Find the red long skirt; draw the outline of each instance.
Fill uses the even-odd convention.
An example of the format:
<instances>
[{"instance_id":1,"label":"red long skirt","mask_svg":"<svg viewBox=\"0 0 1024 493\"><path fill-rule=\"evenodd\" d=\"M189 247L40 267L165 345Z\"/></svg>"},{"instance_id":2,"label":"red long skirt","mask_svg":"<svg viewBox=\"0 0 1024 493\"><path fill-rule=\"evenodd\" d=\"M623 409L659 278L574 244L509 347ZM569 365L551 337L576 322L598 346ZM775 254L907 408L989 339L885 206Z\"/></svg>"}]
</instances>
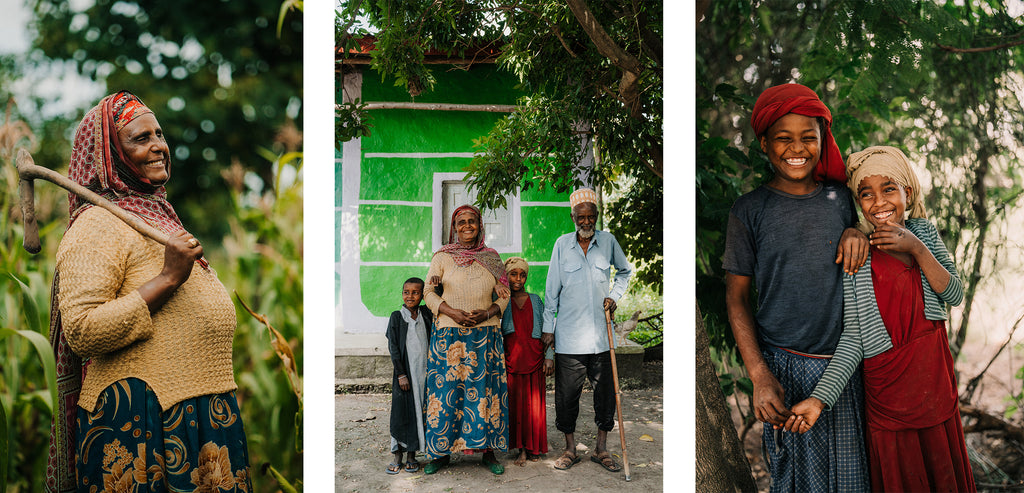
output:
<instances>
[{"instance_id":1,"label":"red long skirt","mask_svg":"<svg viewBox=\"0 0 1024 493\"><path fill-rule=\"evenodd\" d=\"M967 454L957 400L957 389L944 321L933 321L925 319L921 270L914 260L909 265L872 247L872 277L879 311L895 347L864 362L865 414L869 431L866 442L871 473L872 491L927 492L975 492L975 486Z\"/></svg>"},{"instance_id":2,"label":"red long skirt","mask_svg":"<svg viewBox=\"0 0 1024 493\"><path fill-rule=\"evenodd\" d=\"M537 455L547 453L548 449L546 423L546 410L545 399L546 391L544 374L542 370L529 374L508 374L509 398L509 428L510 434L509 448L525 448L529 453Z\"/></svg>"},{"instance_id":3,"label":"red long skirt","mask_svg":"<svg viewBox=\"0 0 1024 493\"><path fill-rule=\"evenodd\" d=\"M547 453L548 449L546 423L546 381L543 369L543 361L542 346L539 340L532 338L533 320L532 304L528 298L522 307L517 307L514 301L510 301L515 332L505 337L505 346L508 374L509 432L509 448L525 448L528 453L537 455Z\"/></svg>"}]
</instances>

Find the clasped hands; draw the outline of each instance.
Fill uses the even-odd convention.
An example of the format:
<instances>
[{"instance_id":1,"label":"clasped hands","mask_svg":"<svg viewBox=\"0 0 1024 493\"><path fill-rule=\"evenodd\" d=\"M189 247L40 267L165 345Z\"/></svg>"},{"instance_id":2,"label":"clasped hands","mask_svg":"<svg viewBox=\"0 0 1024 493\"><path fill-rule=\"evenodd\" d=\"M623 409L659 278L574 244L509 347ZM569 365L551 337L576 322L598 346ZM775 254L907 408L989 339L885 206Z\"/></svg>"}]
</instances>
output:
<instances>
[{"instance_id":1,"label":"clasped hands","mask_svg":"<svg viewBox=\"0 0 1024 493\"><path fill-rule=\"evenodd\" d=\"M754 407L755 417L764 423L772 425L774 429L781 429L802 434L810 430L816 422L824 408L824 403L817 398L811 397L805 399L788 409L784 404L784 390L773 376L768 382L754 386Z\"/></svg>"}]
</instances>

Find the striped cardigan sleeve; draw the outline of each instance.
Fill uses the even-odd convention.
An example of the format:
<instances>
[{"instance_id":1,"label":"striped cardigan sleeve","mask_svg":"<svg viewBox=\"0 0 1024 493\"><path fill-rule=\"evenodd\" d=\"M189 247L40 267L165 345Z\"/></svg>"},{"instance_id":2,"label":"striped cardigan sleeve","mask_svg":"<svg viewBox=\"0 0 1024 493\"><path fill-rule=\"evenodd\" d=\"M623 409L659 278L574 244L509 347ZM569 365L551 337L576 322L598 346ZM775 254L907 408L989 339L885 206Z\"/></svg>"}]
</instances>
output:
<instances>
[{"instance_id":1,"label":"striped cardigan sleeve","mask_svg":"<svg viewBox=\"0 0 1024 493\"><path fill-rule=\"evenodd\" d=\"M850 378L863 358L863 349L861 338L860 326L857 314L858 309L853 275L846 275L843 280L844 308L843 318L844 328L835 351L823 375L810 395L824 402L826 411L832 408ZM869 266L865 265L861 272L870 272Z\"/></svg>"},{"instance_id":2,"label":"striped cardigan sleeve","mask_svg":"<svg viewBox=\"0 0 1024 493\"><path fill-rule=\"evenodd\" d=\"M936 259L950 274L950 279L945 290L941 293L934 293L922 271L922 285L926 288L924 292L925 312L928 320L943 320L947 319L944 303L957 307L963 300L963 284L955 265L935 226L928 219L916 218L905 221L907 228L921 240Z\"/></svg>"}]
</instances>

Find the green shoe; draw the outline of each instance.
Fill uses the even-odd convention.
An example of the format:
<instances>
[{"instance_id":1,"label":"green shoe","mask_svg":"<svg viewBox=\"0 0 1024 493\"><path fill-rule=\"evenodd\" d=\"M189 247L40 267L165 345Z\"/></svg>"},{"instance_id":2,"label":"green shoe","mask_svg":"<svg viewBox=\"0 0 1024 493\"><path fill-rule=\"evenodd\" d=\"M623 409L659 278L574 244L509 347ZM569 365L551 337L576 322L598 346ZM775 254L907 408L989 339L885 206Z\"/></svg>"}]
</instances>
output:
<instances>
[{"instance_id":1,"label":"green shoe","mask_svg":"<svg viewBox=\"0 0 1024 493\"><path fill-rule=\"evenodd\" d=\"M492 473L496 475L500 475L504 473L504 468L501 464L496 461L490 461L486 459L481 460L481 464L489 469Z\"/></svg>"},{"instance_id":2,"label":"green shoe","mask_svg":"<svg viewBox=\"0 0 1024 493\"><path fill-rule=\"evenodd\" d=\"M445 457L438 458L431 461L423 468L424 474L433 474L449 464L450 460L450 456L443 456Z\"/></svg>"}]
</instances>

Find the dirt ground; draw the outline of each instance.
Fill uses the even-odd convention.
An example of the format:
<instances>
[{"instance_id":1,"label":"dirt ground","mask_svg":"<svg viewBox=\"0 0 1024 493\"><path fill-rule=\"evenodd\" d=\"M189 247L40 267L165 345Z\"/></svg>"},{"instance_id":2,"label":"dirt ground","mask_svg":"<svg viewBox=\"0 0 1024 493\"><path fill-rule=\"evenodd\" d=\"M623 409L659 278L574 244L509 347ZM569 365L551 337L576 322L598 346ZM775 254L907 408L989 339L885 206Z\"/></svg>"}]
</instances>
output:
<instances>
[{"instance_id":1,"label":"dirt ground","mask_svg":"<svg viewBox=\"0 0 1024 493\"><path fill-rule=\"evenodd\" d=\"M505 473L497 477L480 465L479 455L453 454L452 465L431 476L423 474L422 469L415 473L385 474L385 467L393 457L389 451L389 428L390 394L338 394L335 399L335 491L343 492L391 491L396 492L585 491L662 491L663 471L663 411L662 389L660 385L623 389L621 396L631 481L626 482L624 471L616 473L607 472L589 459L597 431L593 421L592 394L586 390L581 399L581 412L577 422L576 438L579 443L578 452L582 460L568 471L555 470L552 465L564 446L564 437L554 426L554 394L550 389L546 396L549 450L538 462L528 462L522 467L514 465L511 458L504 452L497 452L498 459L505 467ZM617 423L616 428L609 433L608 446L618 462L623 462ZM427 460L422 454L418 458L424 465Z\"/></svg>"}]
</instances>

